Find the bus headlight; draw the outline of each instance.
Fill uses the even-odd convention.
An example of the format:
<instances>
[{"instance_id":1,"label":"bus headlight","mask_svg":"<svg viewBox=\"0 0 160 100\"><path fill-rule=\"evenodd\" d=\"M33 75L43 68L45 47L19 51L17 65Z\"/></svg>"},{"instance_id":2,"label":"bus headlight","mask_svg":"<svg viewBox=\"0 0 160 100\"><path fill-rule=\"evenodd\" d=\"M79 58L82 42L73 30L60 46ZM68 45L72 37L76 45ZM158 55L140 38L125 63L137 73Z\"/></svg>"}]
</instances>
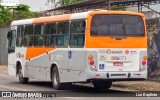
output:
<instances>
[{"instance_id":1,"label":"bus headlight","mask_svg":"<svg viewBox=\"0 0 160 100\"><path fill-rule=\"evenodd\" d=\"M147 56L145 56L144 55L143 60L147 60Z\"/></svg>"}]
</instances>

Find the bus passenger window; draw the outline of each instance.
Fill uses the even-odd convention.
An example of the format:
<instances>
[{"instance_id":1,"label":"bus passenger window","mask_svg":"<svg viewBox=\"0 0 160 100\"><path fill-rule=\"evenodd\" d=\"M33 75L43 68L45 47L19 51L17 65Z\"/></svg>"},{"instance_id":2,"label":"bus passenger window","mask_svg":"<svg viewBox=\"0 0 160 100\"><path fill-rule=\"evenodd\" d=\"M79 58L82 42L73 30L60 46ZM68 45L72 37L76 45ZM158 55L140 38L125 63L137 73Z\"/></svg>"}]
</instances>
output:
<instances>
[{"instance_id":1,"label":"bus passenger window","mask_svg":"<svg viewBox=\"0 0 160 100\"><path fill-rule=\"evenodd\" d=\"M34 36L34 46L42 46L43 44L43 37L41 36Z\"/></svg>"},{"instance_id":2,"label":"bus passenger window","mask_svg":"<svg viewBox=\"0 0 160 100\"><path fill-rule=\"evenodd\" d=\"M45 32L46 36L48 34L52 35L50 34L56 34L56 23L47 23L45 27Z\"/></svg>"},{"instance_id":3,"label":"bus passenger window","mask_svg":"<svg viewBox=\"0 0 160 100\"><path fill-rule=\"evenodd\" d=\"M55 46L56 44L56 36L51 36L51 40L50 38L51 42L50 40L50 46Z\"/></svg>"},{"instance_id":4,"label":"bus passenger window","mask_svg":"<svg viewBox=\"0 0 160 100\"><path fill-rule=\"evenodd\" d=\"M24 38L23 36L22 45L25 46L33 46L33 25L25 25Z\"/></svg>"},{"instance_id":5,"label":"bus passenger window","mask_svg":"<svg viewBox=\"0 0 160 100\"><path fill-rule=\"evenodd\" d=\"M34 46L43 46L43 39L44 25L42 24L37 24L36 26L35 24L34 33Z\"/></svg>"},{"instance_id":6,"label":"bus passenger window","mask_svg":"<svg viewBox=\"0 0 160 100\"><path fill-rule=\"evenodd\" d=\"M23 37L22 40L22 42L23 46L27 46L27 42L28 38L27 37Z\"/></svg>"},{"instance_id":7,"label":"bus passenger window","mask_svg":"<svg viewBox=\"0 0 160 100\"><path fill-rule=\"evenodd\" d=\"M28 38L29 42L28 46L33 46L34 41L33 40L33 36L31 36Z\"/></svg>"},{"instance_id":8,"label":"bus passenger window","mask_svg":"<svg viewBox=\"0 0 160 100\"><path fill-rule=\"evenodd\" d=\"M22 45L24 32L24 26L18 26L17 29L17 36L16 45L17 47L21 47Z\"/></svg>"},{"instance_id":9,"label":"bus passenger window","mask_svg":"<svg viewBox=\"0 0 160 100\"><path fill-rule=\"evenodd\" d=\"M64 36L57 36L57 45L59 46L63 46L64 45L64 41L62 40L64 40L63 37Z\"/></svg>"},{"instance_id":10,"label":"bus passenger window","mask_svg":"<svg viewBox=\"0 0 160 100\"><path fill-rule=\"evenodd\" d=\"M44 25L42 24L37 24L36 26L35 24L34 35L43 35L44 27Z\"/></svg>"},{"instance_id":11,"label":"bus passenger window","mask_svg":"<svg viewBox=\"0 0 160 100\"><path fill-rule=\"evenodd\" d=\"M23 34L28 35L33 35L33 25L26 25L25 28L25 33Z\"/></svg>"},{"instance_id":12,"label":"bus passenger window","mask_svg":"<svg viewBox=\"0 0 160 100\"><path fill-rule=\"evenodd\" d=\"M70 47L72 48L76 47L74 48L82 48L84 46L85 36L85 21L83 20L79 21L72 21L71 24L71 28L70 26L71 31L70 42Z\"/></svg>"},{"instance_id":13,"label":"bus passenger window","mask_svg":"<svg viewBox=\"0 0 160 100\"><path fill-rule=\"evenodd\" d=\"M48 47L48 46L52 47L56 45L56 23L47 23L45 26L44 40L44 45Z\"/></svg>"},{"instance_id":14,"label":"bus passenger window","mask_svg":"<svg viewBox=\"0 0 160 100\"><path fill-rule=\"evenodd\" d=\"M59 24L58 22L57 36L57 41L56 44L57 42L57 47L67 48L69 43L69 22L60 22Z\"/></svg>"}]
</instances>

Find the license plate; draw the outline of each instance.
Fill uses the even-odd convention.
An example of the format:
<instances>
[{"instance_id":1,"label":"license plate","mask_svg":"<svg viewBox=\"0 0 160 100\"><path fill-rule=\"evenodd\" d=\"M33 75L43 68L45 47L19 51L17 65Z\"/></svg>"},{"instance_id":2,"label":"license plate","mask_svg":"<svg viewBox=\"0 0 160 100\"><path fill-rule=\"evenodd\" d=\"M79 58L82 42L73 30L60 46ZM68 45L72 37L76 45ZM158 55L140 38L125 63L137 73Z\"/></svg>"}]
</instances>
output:
<instances>
[{"instance_id":1,"label":"license plate","mask_svg":"<svg viewBox=\"0 0 160 100\"><path fill-rule=\"evenodd\" d=\"M113 66L123 66L123 62L113 62Z\"/></svg>"}]
</instances>

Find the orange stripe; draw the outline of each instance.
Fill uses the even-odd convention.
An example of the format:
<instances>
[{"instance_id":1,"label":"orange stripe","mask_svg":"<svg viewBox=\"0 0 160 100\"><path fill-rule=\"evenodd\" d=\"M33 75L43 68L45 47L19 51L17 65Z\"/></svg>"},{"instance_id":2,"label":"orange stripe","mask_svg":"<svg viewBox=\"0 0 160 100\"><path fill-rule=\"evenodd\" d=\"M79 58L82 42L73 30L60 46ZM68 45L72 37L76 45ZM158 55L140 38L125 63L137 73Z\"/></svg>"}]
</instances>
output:
<instances>
[{"instance_id":1,"label":"orange stripe","mask_svg":"<svg viewBox=\"0 0 160 100\"><path fill-rule=\"evenodd\" d=\"M87 36L86 47L87 48L147 48L147 39L144 37L138 37L136 38L132 37L128 37L127 39L118 40L112 39L109 37L93 37Z\"/></svg>"},{"instance_id":2,"label":"orange stripe","mask_svg":"<svg viewBox=\"0 0 160 100\"><path fill-rule=\"evenodd\" d=\"M38 48L31 47L27 48L26 60L30 59L28 58L33 58L43 54L46 53L47 53L48 50L48 52L55 49L56 48L44 48L46 47L42 48Z\"/></svg>"},{"instance_id":3,"label":"orange stripe","mask_svg":"<svg viewBox=\"0 0 160 100\"><path fill-rule=\"evenodd\" d=\"M33 20L33 24L40 23L52 22L61 21L69 20L71 16L71 14L64 14L66 15L61 15L48 17L37 18Z\"/></svg>"}]
</instances>

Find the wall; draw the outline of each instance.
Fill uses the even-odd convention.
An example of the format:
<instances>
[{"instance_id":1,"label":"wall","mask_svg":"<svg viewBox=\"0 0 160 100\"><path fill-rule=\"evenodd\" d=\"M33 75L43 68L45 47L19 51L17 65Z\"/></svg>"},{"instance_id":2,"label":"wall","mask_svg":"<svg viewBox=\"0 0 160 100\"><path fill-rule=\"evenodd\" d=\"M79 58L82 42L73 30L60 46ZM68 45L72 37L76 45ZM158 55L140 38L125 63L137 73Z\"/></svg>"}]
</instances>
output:
<instances>
[{"instance_id":1,"label":"wall","mask_svg":"<svg viewBox=\"0 0 160 100\"><path fill-rule=\"evenodd\" d=\"M7 26L0 26L0 65L3 64L8 64L8 55L7 42L7 34L9 27Z\"/></svg>"}]
</instances>

